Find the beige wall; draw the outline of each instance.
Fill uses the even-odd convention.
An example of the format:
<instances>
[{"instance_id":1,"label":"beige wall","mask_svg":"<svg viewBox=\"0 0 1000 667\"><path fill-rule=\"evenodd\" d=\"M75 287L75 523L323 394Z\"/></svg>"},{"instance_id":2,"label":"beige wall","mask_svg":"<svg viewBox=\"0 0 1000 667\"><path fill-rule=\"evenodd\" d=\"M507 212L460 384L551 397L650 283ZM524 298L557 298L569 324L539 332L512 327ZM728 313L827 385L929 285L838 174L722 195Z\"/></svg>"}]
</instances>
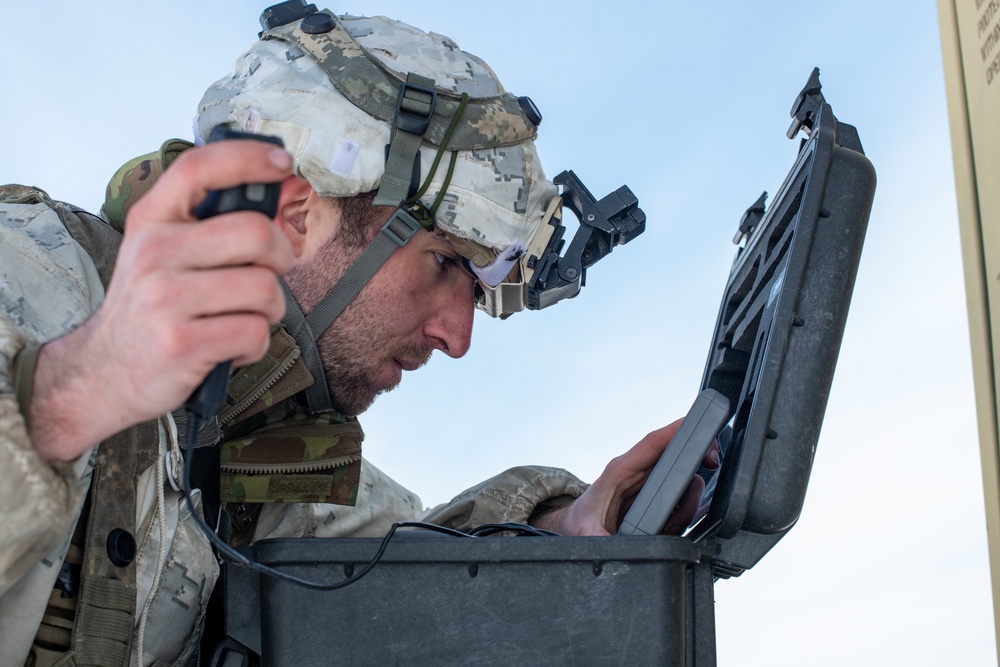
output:
<instances>
[{"instance_id":1,"label":"beige wall","mask_svg":"<svg viewBox=\"0 0 1000 667\"><path fill-rule=\"evenodd\" d=\"M1000 619L1000 463L998 459L998 382L1000 378L1000 0L937 0L941 33L966 284L980 440L988 535L993 583L994 617Z\"/></svg>"}]
</instances>

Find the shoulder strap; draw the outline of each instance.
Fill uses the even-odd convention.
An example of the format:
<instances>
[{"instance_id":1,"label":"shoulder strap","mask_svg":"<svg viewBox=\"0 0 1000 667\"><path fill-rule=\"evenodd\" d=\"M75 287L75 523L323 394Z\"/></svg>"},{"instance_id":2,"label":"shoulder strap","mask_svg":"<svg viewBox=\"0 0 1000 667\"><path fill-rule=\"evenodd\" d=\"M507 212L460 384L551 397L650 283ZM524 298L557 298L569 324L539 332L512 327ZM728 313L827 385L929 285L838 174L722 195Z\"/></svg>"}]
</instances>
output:
<instances>
[{"instance_id":1,"label":"shoulder strap","mask_svg":"<svg viewBox=\"0 0 1000 667\"><path fill-rule=\"evenodd\" d=\"M136 605L136 541L133 535L136 523L136 477L154 462L158 452L148 444L158 442L158 426L155 420L126 430L103 442L99 448L90 492L93 499L89 515L81 572L81 586L71 643L75 664L101 666L129 665L132 650Z\"/></svg>"},{"instance_id":2,"label":"shoulder strap","mask_svg":"<svg viewBox=\"0 0 1000 667\"><path fill-rule=\"evenodd\" d=\"M71 235L87 253L95 264L103 286L107 289L113 271L122 237L122 233L114 228L102 219L83 210L72 208L62 202L56 202L54 207Z\"/></svg>"}]
</instances>

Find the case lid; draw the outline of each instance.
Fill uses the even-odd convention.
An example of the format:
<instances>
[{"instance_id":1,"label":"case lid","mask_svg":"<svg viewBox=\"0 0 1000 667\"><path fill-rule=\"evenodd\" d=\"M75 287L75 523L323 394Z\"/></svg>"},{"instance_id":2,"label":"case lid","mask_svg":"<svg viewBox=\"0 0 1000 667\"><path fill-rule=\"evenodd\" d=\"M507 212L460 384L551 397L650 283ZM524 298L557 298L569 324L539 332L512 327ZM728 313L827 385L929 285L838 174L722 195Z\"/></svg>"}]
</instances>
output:
<instances>
[{"instance_id":1,"label":"case lid","mask_svg":"<svg viewBox=\"0 0 1000 667\"><path fill-rule=\"evenodd\" d=\"M728 443L709 512L688 534L697 541L719 545L714 569L718 577L736 576L755 564L794 524L800 515L842 338L875 189L875 173L862 148L856 128L838 121L823 96L816 68L790 111L793 119L788 135L792 139L800 130L806 133L794 164L770 206L764 209L765 194L743 214L735 241L739 246L723 295L701 387L712 388L730 399L732 438Z\"/></svg>"}]
</instances>

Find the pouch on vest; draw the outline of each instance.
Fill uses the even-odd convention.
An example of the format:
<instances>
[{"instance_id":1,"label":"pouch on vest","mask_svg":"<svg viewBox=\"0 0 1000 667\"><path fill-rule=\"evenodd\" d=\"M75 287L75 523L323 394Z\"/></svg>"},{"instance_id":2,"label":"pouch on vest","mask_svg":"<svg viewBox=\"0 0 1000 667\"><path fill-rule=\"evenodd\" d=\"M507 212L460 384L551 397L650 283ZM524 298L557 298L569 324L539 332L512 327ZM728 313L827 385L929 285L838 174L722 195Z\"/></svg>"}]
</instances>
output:
<instances>
[{"instance_id":1,"label":"pouch on vest","mask_svg":"<svg viewBox=\"0 0 1000 667\"><path fill-rule=\"evenodd\" d=\"M227 402L217 416L224 433L220 448L220 500L225 503L327 503L355 505L360 478L362 430L358 422L335 413L315 415L283 414L281 403L313 382L293 339L280 324L272 328L271 342L267 355L260 361L238 370L230 379Z\"/></svg>"},{"instance_id":2,"label":"pouch on vest","mask_svg":"<svg viewBox=\"0 0 1000 667\"><path fill-rule=\"evenodd\" d=\"M221 501L229 503L329 503L352 506L356 503L360 481L362 428L355 420L333 425L328 418L300 416L276 423L245 437L226 441L220 445Z\"/></svg>"}]
</instances>

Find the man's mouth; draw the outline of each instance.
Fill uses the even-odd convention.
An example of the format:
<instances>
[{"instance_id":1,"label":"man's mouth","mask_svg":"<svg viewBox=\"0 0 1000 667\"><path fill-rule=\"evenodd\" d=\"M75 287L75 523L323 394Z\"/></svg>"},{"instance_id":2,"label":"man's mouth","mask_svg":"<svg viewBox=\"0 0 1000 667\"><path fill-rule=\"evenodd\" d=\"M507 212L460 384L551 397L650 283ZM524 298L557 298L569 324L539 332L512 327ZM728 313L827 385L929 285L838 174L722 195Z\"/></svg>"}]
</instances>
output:
<instances>
[{"instance_id":1,"label":"man's mouth","mask_svg":"<svg viewBox=\"0 0 1000 667\"><path fill-rule=\"evenodd\" d=\"M427 359L421 360L417 360L398 358L394 358L393 361L397 363L403 371L412 371L417 369L425 363Z\"/></svg>"}]
</instances>

